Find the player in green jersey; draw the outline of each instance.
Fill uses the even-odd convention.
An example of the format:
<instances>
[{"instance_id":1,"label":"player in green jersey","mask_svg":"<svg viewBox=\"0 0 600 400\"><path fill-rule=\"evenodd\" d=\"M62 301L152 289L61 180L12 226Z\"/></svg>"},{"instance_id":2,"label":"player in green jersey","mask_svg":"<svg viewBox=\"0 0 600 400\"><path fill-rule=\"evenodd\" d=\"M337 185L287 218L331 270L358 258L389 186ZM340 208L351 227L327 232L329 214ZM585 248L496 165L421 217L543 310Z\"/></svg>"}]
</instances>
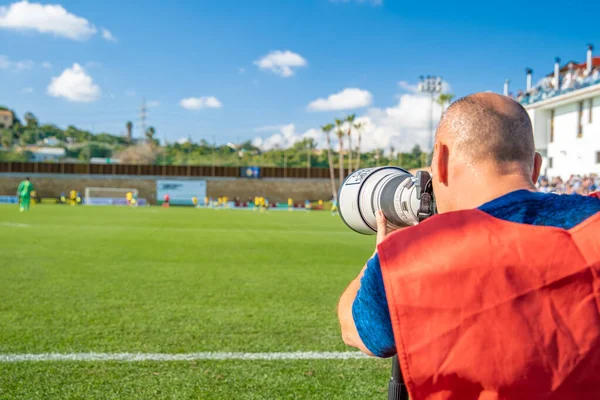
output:
<instances>
[{"instance_id":1,"label":"player in green jersey","mask_svg":"<svg viewBox=\"0 0 600 400\"><path fill-rule=\"evenodd\" d=\"M17 189L17 195L19 196L20 204L20 212L29 211L30 200L31 198L31 192L35 190L32 184L27 176L25 180L20 183Z\"/></svg>"}]
</instances>

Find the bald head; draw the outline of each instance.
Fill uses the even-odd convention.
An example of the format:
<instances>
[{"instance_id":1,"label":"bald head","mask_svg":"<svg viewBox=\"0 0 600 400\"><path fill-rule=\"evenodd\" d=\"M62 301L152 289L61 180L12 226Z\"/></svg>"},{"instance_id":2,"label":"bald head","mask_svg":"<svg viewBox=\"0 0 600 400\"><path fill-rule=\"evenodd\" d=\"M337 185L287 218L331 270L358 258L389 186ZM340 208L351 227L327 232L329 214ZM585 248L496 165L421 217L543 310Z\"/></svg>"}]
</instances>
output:
<instances>
[{"instance_id":1,"label":"bald head","mask_svg":"<svg viewBox=\"0 0 600 400\"><path fill-rule=\"evenodd\" d=\"M443 115L437 130L437 137L455 149L458 156L471 163L489 161L503 167L513 164L531 165L535 151L531 121L525 109L517 102L507 97L491 93L478 93L461 98L453 103Z\"/></svg>"}]
</instances>

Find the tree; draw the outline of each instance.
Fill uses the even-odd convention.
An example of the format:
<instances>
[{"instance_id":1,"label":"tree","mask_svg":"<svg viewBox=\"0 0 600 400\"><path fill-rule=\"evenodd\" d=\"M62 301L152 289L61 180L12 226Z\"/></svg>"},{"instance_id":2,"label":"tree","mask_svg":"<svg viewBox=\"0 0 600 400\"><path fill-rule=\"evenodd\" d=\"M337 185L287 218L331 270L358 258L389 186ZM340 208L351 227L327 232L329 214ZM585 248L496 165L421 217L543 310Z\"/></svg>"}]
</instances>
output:
<instances>
[{"instance_id":1,"label":"tree","mask_svg":"<svg viewBox=\"0 0 600 400\"><path fill-rule=\"evenodd\" d=\"M454 94L448 93L441 93L438 97L437 99L438 105L439 103L442 109L442 114L445 110L445 105L447 104L449 105L452 101L455 96Z\"/></svg>"},{"instance_id":2,"label":"tree","mask_svg":"<svg viewBox=\"0 0 600 400\"><path fill-rule=\"evenodd\" d=\"M30 144L35 144L36 140L36 132L32 130L28 129L25 129L19 138L19 143L21 146L32 145Z\"/></svg>"},{"instance_id":3,"label":"tree","mask_svg":"<svg viewBox=\"0 0 600 400\"><path fill-rule=\"evenodd\" d=\"M302 140L302 142L306 149L307 155L306 165L307 169L307 176L310 177L310 170L312 161L311 160L311 156L314 149L316 149L316 144L312 138L306 138Z\"/></svg>"},{"instance_id":4,"label":"tree","mask_svg":"<svg viewBox=\"0 0 600 400\"><path fill-rule=\"evenodd\" d=\"M1 130L0 131L0 140L2 147L6 148L7 149L12 147L13 140L13 136L12 132L8 129L3 129Z\"/></svg>"},{"instance_id":5,"label":"tree","mask_svg":"<svg viewBox=\"0 0 600 400\"><path fill-rule=\"evenodd\" d=\"M150 126L146 131L145 133L146 139L148 143L153 143L154 141L154 137L156 132L154 127Z\"/></svg>"},{"instance_id":6,"label":"tree","mask_svg":"<svg viewBox=\"0 0 600 400\"><path fill-rule=\"evenodd\" d=\"M79 154L79 158L88 161L92 158L110 158L112 154L112 150L109 148L103 145L95 143L88 143L85 147L84 146Z\"/></svg>"},{"instance_id":7,"label":"tree","mask_svg":"<svg viewBox=\"0 0 600 400\"><path fill-rule=\"evenodd\" d=\"M336 130L337 138L338 136L339 152L338 162L339 168L339 183L341 188L342 183L344 179L344 168L343 143L344 133L342 129L343 120L339 119L335 119Z\"/></svg>"},{"instance_id":8,"label":"tree","mask_svg":"<svg viewBox=\"0 0 600 400\"><path fill-rule=\"evenodd\" d=\"M332 195L334 200L338 199L337 198L337 192L335 182L334 173L334 169L332 155L331 143L330 132L333 130L334 126L333 124L327 124L323 126L322 125L321 130L326 134L327 148L327 152L328 162L330 173L330 180L332 191Z\"/></svg>"},{"instance_id":9,"label":"tree","mask_svg":"<svg viewBox=\"0 0 600 400\"><path fill-rule=\"evenodd\" d=\"M348 147L349 165L349 174L353 173L352 172L352 153L353 149L352 144L352 136L351 136L353 125L356 115L357 114L351 114L347 116L345 120L348 124L348 130L347 134L348 140Z\"/></svg>"},{"instance_id":10,"label":"tree","mask_svg":"<svg viewBox=\"0 0 600 400\"><path fill-rule=\"evenodd\" d=\"M30 112L26 112L23 117L25 121L25 126L28 128L37 128L39 124L38 120L33 113Z\"/></svg>"},{"instance_id":11,"label":"tree","mask_svg":"<svg viewBox=\"0 0 600 400\"><path fill-rule=\"evenodd\" d=\"M133 123L130 121L129 120L126 124L126 129L127 135L126 133L127 141L130 142L131 142L132 138L132 133Z\"/></svg>"},{"instance_id":12,"label":"tree","mask_svg":"<svg viewBox=\"0 0 600 400\"><path fill-rule=\"evenodd\" d=\"M395 146L394 148L393 144L390 144L389 148L390 150L390 160L393 160L394 158L395 150Z\"/></svg>"},{"instance_id":13,"label":"tree","mask_svg":"<svg viewBox=\"0 0 600 400\"><path fill-rule=\"evenodd\" d=\"M360 166L361 152L361 144L362 136L361 134L365 124L364 122L358 122L354 124L354 128L356 131L358 135L358 143L356 153L357 151L357 156L356 165L355 169L358 170Z\"/></svg>"}]
</instances>

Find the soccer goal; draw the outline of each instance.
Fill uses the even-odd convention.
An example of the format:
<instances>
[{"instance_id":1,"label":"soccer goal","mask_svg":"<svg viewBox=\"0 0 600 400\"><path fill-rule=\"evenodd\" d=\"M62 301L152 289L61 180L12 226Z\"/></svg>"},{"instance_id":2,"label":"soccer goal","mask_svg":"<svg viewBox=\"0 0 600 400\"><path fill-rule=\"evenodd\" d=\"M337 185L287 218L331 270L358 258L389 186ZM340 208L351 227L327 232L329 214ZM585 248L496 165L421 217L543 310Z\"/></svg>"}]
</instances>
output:
<instances>
[{"instance_id":1,"label":"soccer goal","mask_svg":"<svg viewBox=\"0 0 600 400\"><path fill-rule=\"evenodd\" d=\"M127 194L131 192L136 202L137 205L143 205L146 203L145 199L138 199L138 190L134 188L116 188L94 187L87 187L85 190L84 205L129 205L127 198Z\"/></svg>"}]
</instances>

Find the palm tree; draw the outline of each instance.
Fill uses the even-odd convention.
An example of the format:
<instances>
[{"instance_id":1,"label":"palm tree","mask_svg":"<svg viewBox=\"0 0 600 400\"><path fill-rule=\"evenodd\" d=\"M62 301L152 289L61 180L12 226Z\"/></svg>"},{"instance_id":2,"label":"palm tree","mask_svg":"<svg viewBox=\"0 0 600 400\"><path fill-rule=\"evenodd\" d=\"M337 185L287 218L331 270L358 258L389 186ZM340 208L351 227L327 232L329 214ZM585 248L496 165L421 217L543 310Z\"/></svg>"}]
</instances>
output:
<instances>
[{"instance_id":1,"label":"palm tree","mask_svg":"<svg viewBox=\"0 0 600 400\"><path fill-rule=\"evenodd\" d=\"M151 144L153 143L154 136L156 132L154 127L150 126L146 131L145 133L146 139L150 145Z\"/></svg>"},{"instance_id":2,"label":"palm tree","mask_svg":"<svg viewBox=\"0 0 600 400\"><path fill-rule=\"evenodd\" d=\"M356 115L357 114L351 114L346 117L345 122L349 123L348 124L348 131L347 133L348 141L349 147L348 145L349 167L349 174L353 173L352 172L352 136L351 136L353 125Z\"/></svg>"},{"instance_id":3,"label":"palm tree","mask_svg":"<svg viewBox=\"0 0 600 400\"><path fill-rule=\"evenodd\" d=\"M338 139L339 147L339 157L338 159L339 173L340 188L344 179L344 164L343 145L343 141L344 133L341 127L344 121L340 119L335 119L336 132Z\"/></svg>"},{"instance_id":4,"label":"palm tree","mask_svg":"<svg viewBox=\"0 0 600 400\"><path fill-rule=\"evenodd\" d=\"M393 163L395 151L395 147L391 144L390 145L390 161L392 161Z\"/></svg>"},{"instance_id":5,"label":"palm tree","mask_svg":"<svg viewBox=\"0 0 600 400\"><path fill-rule=\"evenodd\" d=\"M313 139L312 138L309 138L305 139L306 143L307 157L307 166L306 164L307 170L307 177L311 178L310 177L311 159L311 155L316 146Z\"/></svg>"},{"instance_id":6,"label":"palm tree","mask_svg":"<svg viewBox=\"0 0 600 400\"><path fill-rule=\"evenodd\" d=\"M445 110L445 105L447 104L449 105L452 101L455 96L454 94L448 93L441 93L438 97L437 101L440 105L442 109L442 114Z\"/></svg>"},{"instance_id":7,"label":"palm tree","mask_svg":"<svg viewBox=\"0 0 600 400\"><path fill-rule=\"evenodd\" d=\"M356 151L357 155L356 165L355 170L358 170L360 166L361 150L360 151L361 146L361 142L362 138L361 134L364 127L364 122L358 122L354 124L354 128L356 131L358 135L358 143Z\"/></svg>"},{"instance_id":8,"label":"palm tree","mask_svg":"<svg viewBox=\"0 0 600 400\"><path fill-rule=\"evenodd\" d=\"M336 200L337 198L337 192L335 182L334 173L334 169L332 155L331 143L330 132L334 129L334 125L330 123L325 125L320 128L325 133L326 137L327 145L327 150L328 162L330 173L330 179L333 199Z\"/></svg>"},{"instance_id":9,"label":"palm tree","mask_svg":"<svg viewBox=\"0 0 600 400\"><path fill-rule=\"evenodd\" d=\"M132 133L133 123L130 121L129 120L126 124L127 137L127 141L130 142L131 142L132 138Z\"/></svg>"}]
</instances>

